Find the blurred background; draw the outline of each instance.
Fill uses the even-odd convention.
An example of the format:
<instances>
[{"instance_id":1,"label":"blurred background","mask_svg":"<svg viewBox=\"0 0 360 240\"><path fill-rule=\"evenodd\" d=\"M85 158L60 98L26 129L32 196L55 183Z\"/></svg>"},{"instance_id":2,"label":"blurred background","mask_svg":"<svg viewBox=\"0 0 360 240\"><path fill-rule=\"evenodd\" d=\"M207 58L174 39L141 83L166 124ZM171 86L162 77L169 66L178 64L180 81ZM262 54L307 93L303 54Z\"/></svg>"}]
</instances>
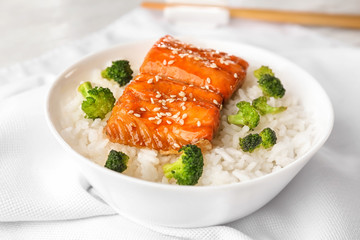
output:
<instances>
[{"instance_id":1,"label":"blurred background","mask_svg":"<svg viewBox=\"0 0 360 240\"><path fill-rule=\"evenodd\" d=\"M81 38L89 34L105 27L130 11L140 6L141 0L49 0L45 1L41 0L0 0L0 17L1 15L0 28L1 35L0 42L0 68L8 66L34 58L57 47ZM278 0L229 0L228 2L231 6L238 7L305 11L335 13L341 13L360 14L360 0L306 0L300 1ZM320 33L350 44L360 46L360 30L337 29L322 27L311 27Z\"/></svg>"}]
</instances>

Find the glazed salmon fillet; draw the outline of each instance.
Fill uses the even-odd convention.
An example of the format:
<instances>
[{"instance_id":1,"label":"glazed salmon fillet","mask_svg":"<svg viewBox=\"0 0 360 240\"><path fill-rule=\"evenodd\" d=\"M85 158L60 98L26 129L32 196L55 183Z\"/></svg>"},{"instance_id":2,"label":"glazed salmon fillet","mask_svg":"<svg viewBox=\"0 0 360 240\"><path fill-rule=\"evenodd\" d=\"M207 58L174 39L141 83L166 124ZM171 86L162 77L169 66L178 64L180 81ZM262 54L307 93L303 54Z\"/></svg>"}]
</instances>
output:
<instances>
[{"instance_id":1,"label":"glazed salmon fillet","mask_svg":"<svg viewBox=\"0 0 360 240\"><path fill-rule=\"evenodd\" d=\"M211 142L219 127L220 121L220 112L223 104L244 81L248 64L245 60L235 56L209 49L201 49L181 42L169 36L165 36L155 43L146 56L140 70L140 74L134 78L125 89L115 106L105 128L105 132L110 141L137 147L145 147L161 151L163 153L175 153L183 146L189 144L195 144L203 148L211 148Z\"/></svg>"},{"instance_id":2,"label":"glazed salmon fillet","mask_svg":"<svg viewBox=\"0 0 360 240\"><path fill-rule=\"evenodd\" d=\"M139 72L149 74L166 76L188 84L192 84L200 87L207 88L221 94L225 101L229 99L235 90L243 84L248 66L246 61L238 57L230 55L226 53L210 49L197 48L190 44L183 43L168 35L162 38L155 43L146 56Z\"/></svg>"},{"instance_id":3,"label":"glazed salmon fillet","mask_svg":"<svg viewBox=\"0 0 360 240\"><path fill-rule=\"evenodd\" d=\"M203 142L204 140L210 143L219 125L220 117L220 103L223 101L221 96L195 86L187 85L183 83L174 81L168 78L144 74L140 74L129 84L113 109L111 116L107 123L105 131L110 141L137 147L146 147L171 153L172 150L178 150L182 146L188 144L195 144Z\"/></svg>"}]
</instances>

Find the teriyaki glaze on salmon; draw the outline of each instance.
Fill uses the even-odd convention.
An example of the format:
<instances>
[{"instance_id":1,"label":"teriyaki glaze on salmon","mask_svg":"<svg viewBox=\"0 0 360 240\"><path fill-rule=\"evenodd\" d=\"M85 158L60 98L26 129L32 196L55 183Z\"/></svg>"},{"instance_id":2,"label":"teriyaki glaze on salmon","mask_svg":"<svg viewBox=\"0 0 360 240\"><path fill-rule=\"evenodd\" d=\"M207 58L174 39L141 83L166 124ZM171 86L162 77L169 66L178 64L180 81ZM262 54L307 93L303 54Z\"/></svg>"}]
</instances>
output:
<instances>
[{"instance_id":1,"label":"teriyaki glaze on salmon","mask_svg":"<svg viewBox=\"0 0 360 240\"><path fill-rule=\"evenodd\" d=\"M222 105L244 82L248 65L246 61L238 57L214 50L197 48L192 45L181 42L167 35L156 42L147 54L141 67L140 72L125 89L123 95L118 99L105 128L105 133L111 142L159 150L163 153L175 153L183 146L189 144L195 144L202 148L211 148L211 142L218 129L220 121L220 112Z\"/></svg>"}]
</instances>

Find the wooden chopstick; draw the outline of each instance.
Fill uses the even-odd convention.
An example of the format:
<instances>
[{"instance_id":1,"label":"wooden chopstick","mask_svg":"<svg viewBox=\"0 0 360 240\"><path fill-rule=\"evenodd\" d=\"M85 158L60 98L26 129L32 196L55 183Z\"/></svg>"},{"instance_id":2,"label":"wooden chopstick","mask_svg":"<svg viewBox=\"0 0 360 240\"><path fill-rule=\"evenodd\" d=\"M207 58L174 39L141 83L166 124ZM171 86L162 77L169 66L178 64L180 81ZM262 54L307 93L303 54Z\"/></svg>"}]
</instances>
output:
<instances>
[{"instance_id":1,"label":"wooden chopstick","mask_svg":"<svg viewBox=\"0 0 360 240\"><path fill-rule=\"evenodd\" d=\"M145 8L162 10L166 7L180 6L211 7L219 7L224 8L229 10L231 18L232 17L242 18L249 19L267 21L271 22L286 23L305 25L312 26L323 26L345 28L360 29L360 15L340 14L317 13L311 12L285 11L276 10L254 9L238 8L234 8L223 6L206 5L186 4L180 4L156 2L150 2L144 1L141 6Z\"/></svg>"}]
</instances>

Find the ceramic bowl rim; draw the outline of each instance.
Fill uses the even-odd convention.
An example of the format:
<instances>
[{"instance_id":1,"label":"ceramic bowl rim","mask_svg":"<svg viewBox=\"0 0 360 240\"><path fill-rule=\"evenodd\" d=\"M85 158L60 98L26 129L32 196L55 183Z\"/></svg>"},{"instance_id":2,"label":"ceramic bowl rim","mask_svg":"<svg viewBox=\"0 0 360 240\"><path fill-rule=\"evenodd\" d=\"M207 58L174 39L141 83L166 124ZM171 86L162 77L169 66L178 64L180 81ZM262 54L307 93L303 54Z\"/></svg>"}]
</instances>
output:
<instances>
[{"instance_id":1,"label":"ceramic bowl rim","mask_svg":"<svg viewBox=\"0 0 360 240\"><path fill-rule=\"evenodd\" d=\"M166 184L158 182L153 182L118 173L97 164L79 153L68 144L63 138L54 125L51 116L51 108L50 104L53 93L58 85L60 85L62 80L68 72L80 65L84 62L110 51L127 46L140 44L151 41L155 42L152 38L138 41L121 43L87 55L69 66L58 75L48 91L46 96L45 113L47 124L52 133L60 144L69 152L76 155L75 159L78 159L90 167L105 174L110 175L120 181L128 181L135 184L139 184L150 187L173 191L207 191L224 189L235 188L245 186L250 186L277 176L289 170L314 155L322 146L326 142L332 131L334 120L334 111L330 100L324 89L321 86L318 81L304 70L289 60L262 48L242 43L235 43L231 41L220 41L224 43L235 44L239 44L244 47L252 48L274 56L292 65L300 70L310 78L313 84L317 85L318 89L323 92L324 100L328 103L329 113L329 120L326 133L304 154L288 165L281 169L247 181L220 185L196 186L187 186ZM209 40L195 39L198 41L204 41L216 43L221 42L218 40Z\"/></svg>"}]
</instances>

